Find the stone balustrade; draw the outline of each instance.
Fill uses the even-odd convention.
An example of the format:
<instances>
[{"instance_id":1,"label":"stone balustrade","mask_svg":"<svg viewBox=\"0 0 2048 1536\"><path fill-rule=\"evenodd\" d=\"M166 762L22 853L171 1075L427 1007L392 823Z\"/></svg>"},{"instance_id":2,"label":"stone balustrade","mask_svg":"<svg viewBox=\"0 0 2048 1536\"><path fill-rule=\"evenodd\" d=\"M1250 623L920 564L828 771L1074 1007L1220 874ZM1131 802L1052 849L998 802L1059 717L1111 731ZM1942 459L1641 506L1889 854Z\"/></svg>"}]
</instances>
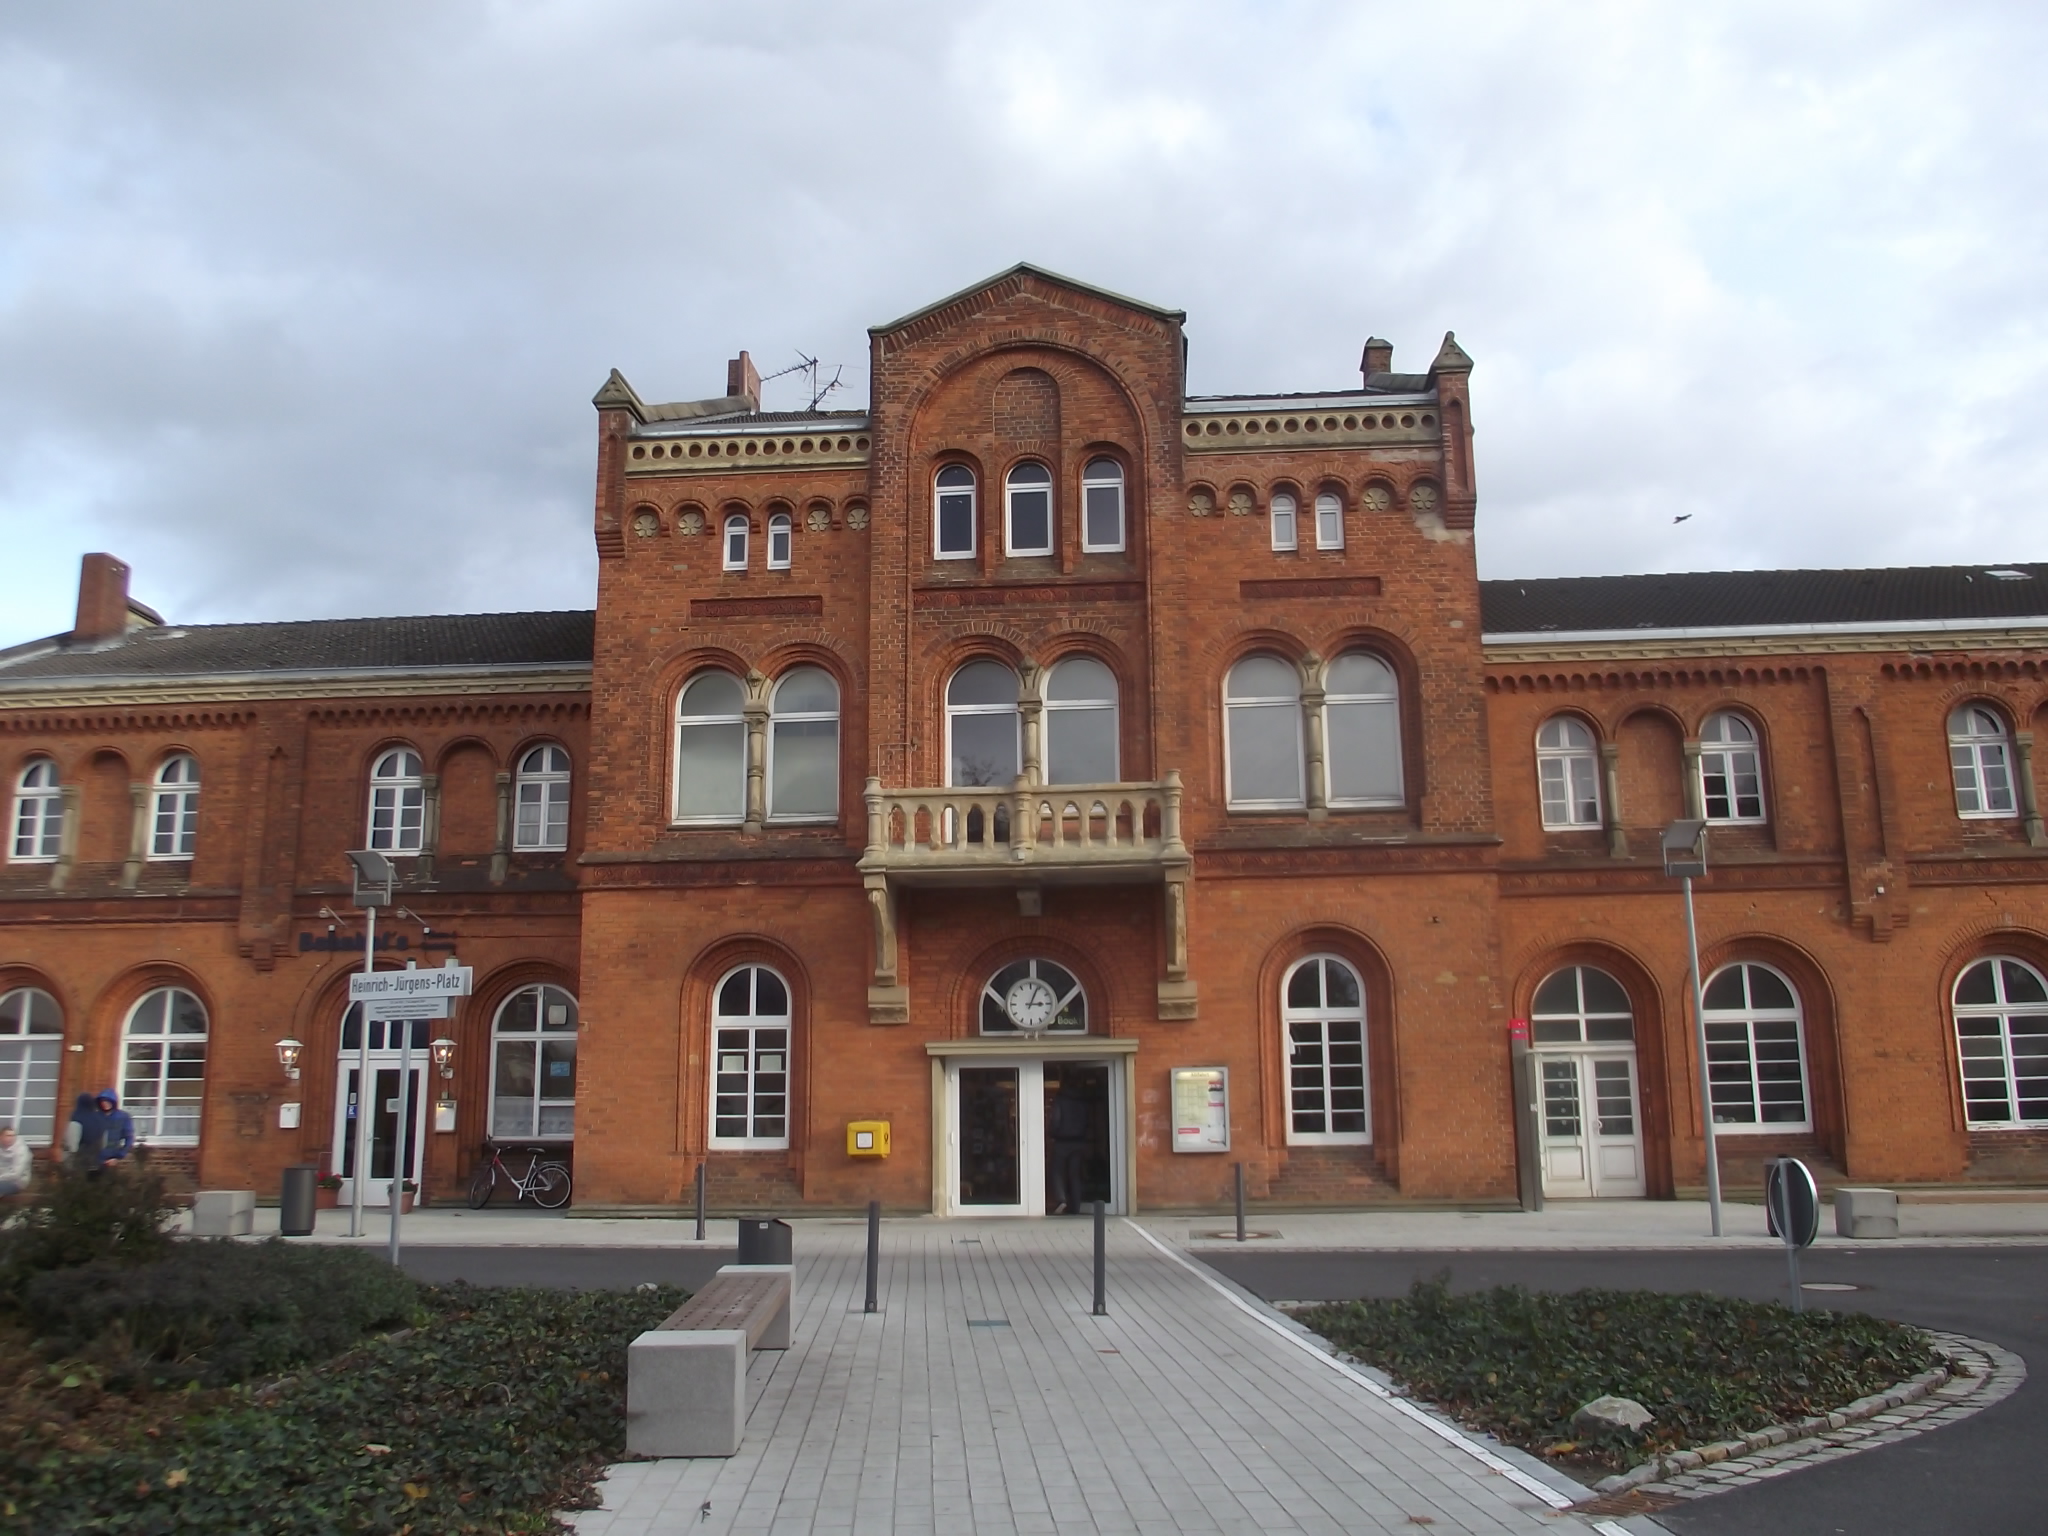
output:
<instances>
[{"instance_id":1,"label":"stone balustrade","mask_svg":"<svg viewBox=\"0 0 2048 1536\"><path fill-rule=\"evenodd\" d=\"M1084 785L884 789L876 778L867 780L867 846L860 866L863 872L903 877L1009 871L1039 875L1065 873L1075 876L1150 868L1160 873L1189 859L1180 831L1181 785L1177 771L1157 782Z\"/></svg>"}]
</instances>

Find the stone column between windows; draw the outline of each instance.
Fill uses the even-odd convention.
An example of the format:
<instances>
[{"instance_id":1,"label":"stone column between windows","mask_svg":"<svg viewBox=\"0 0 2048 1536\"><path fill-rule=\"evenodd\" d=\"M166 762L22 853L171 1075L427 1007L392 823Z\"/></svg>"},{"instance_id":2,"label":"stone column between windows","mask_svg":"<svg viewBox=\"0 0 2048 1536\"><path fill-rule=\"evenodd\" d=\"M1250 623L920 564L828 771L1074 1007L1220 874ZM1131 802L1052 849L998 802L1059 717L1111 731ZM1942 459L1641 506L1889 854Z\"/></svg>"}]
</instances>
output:
<instances>
[{"instance_id":1,"label":"stone column between windows","mask_svg":"<svg viewBox=\"0 0 2048 1536\"><path fill-rule=\"evenodd\" d=\"M744 834L751 836L761 834L765 823L765 766L769 709L767 699L768 679L757 671L748 673L747 695L743 710L746 762Z\"/></svg>"},{"instance_id":2,"label":"stone column between windows","mask_svg":"<svg viewBox=\"0 0 2048 1536\"><path fill-rule=\"evenodd\" d=\"M49 884L52 890L62 890L68 885L76 858L81 793L78 785L65 783L58 788L62 820L59 835L59 852L51 873Z\"/></svg>"},{"instance_id":3,"label":"stone column between windows","mask_svg":"<svg viewBox=\"0 0 2048 1536\"><path fill-rule=\"evenodd\" d=\"M150 824L149 785L132 781L130 787L131 809L131 832L129 849L123 864L119 881L120 888L131 891L137 888L149 839Z\"/></svg>"},{"instance_id":4,"label":"stone column between windows","mask_svg":"<svg viewBox=\"0 0 2048 1536\"><path fill-rule=\"evenodd\" d=\"M1701 770L1702 744L1698 738L1686 738L1683 743L1683 755L1685 778L1685 799L1688 817L1694 819L1705 819Z\"/></svg>"},{"instance_id":5,"label":"stone column between windows","mask_svg":"<svg viewBox=\"0 0 2048 1536\"><path fill-rule=\"evenodd\" d=\"M415 868L418 880L431 883L436 877L435 861L438 847L438 837L441 805L440 782L438 774L423 774L421 779L422 795L422 820L420 848Z\"/></svg>"},{"instance_id":6,"label":"stone column between windows","mask_svg":"<svg viewBox=\"0 0 2048 1536\"><path fill-rule=\"evenodd\" d=\"M1604 792L1602 806L1609 858L1622 859L1629 857L1628 843L1623 826L1618 767L1619 755L1618 743L1604 741L1600 746L1601 768Z\"/></svg>"},{"instance_id":7,"label":"stone column between windows","mask_svg":"<svg viewBox=\"0 0 2048 1536\"><path fill-rule=\"evenodd\" d=\"M1035 788L1044 784L1043 687L1046 675L1044 669L1027 661L1020 669L1019 709L1021 724L1021 778L1024 785Z\"/></svg>"},{"instance_id":8,"label":"stone column between windows","mask_svg":"<svg viewBox=\"0 0 2048 1536\"><path fill-rule=\"evenodd\" d=\"M502 884L509 873L509 856L512 832L512 773L501 771L495 774L496 813L494 846L489 871L490 882L495 885Z\"/></svg>"},{"instance_id":9,"label":"stone column between windows","mask_svg":"<svg viewBox=\"0 0 2048 1536\"><path fill-rule=\"evenodd\" d=\"M1325 714L1324 663L1316 652L1303 654L1300 664L1304 679L1301 699L1305 730L1306 754L1305 771L1307 816L1310 821L1324 821L1328 814L1324 767L1325 755Z\"/></svg>"},{"instance_id":10,"label":"stone column between windows","mask_svg":"<svg viewBox=\"0 0 2048 1536\"><path fill-rule=\"evenodd\" d=\"M2015 731L2014 738L2018 783L2025 833L2029 844L2036 847L2048 846L2048 830L2044 830L2044 822L2039 802L2033 766L2034 737L2031 730Z\"/></svg>"}]
</instances>

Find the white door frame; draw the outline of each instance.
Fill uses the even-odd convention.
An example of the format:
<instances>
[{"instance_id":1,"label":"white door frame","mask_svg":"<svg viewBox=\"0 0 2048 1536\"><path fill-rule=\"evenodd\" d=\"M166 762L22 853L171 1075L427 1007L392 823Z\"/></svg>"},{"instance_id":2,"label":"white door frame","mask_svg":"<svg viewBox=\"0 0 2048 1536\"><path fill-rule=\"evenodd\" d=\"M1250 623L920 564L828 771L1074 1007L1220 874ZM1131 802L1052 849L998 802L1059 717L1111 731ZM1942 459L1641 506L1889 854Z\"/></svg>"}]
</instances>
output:
<instances>
[{"instance_id":1,"label":"white door frame","mask_svg":"<svg viewBox=\"0 0 2048 1536\"><path fill-rule=\"evenodd\" d=\"M1104 1062L1109 1068L1112 1214L1135 1212L1135 1075L1132 1069L1137 1040L1081 1035L1025 1038L984 1037L926 1043L933 1067L933 1162L935 1215L961 1217L1044 1215L1043 1064L1049 1061ZM957 1199L960 1159L959 1070L961 1066L1019 1067L1020 1202L1014 1206L962 1206Z\"/></svg>"},{"instance_id":2,"label":"white door frame","mask_svg":"<svg viewBox=\"0 0 2048 1536\"><path fill-rule=\"evenodd\" d=\"M347 1140L356 1133L355 1121L349 1116L348 1091L350 1075L361 1065L358 1053L350 1050L339 1057L337 1069L331 1171L342 1177L339 1204L353 1204L353 1177L344 1173ZM428 1061L417 1047L412 1053L411 1069L414 1076L410 1107L415 1120L412 1165L404 1169L402 1176L413 1180L417 1188L428 1149ZM374 1050L369 1053L368 1083L375 1086L380 1072L388 1070L396 1077L402 1064L399 1050ZM365 1206L389 1206L391 1178L367 1177L364 1187ZM405 1141L402 1137L394 1155L394 1167L402 1160ZM371 1140L366 1137L361 1148L364 1157L370 1154Z\"/></svg>"},{"instance_id":3,"label":"white door frame","mask_svg":"<svg viewBox=\"0 0 2048 1536\"><path fill-rule=\"evenodd\" d=\"M1636 1046L1623 1042L1542 1045L1534 1048L1540 1168L1545 1198L1640 1198L1647 1193L1645 1139L1643 1125L1640 1062ZM1565 1140L1550 1136L1544 1096L1544 1064L1569 1060L1574 1067L1580 1130L1577 1142L1583 1177L1568 1182L1552 1178L1551 1151ZM1599 1127L1596 1062L1625 1060L1629 1066L1632 1136L1602 1136ZM1632 1178L1608 1168L1625 1146L1635 1166Z\"/></svg>"}]
</instances>

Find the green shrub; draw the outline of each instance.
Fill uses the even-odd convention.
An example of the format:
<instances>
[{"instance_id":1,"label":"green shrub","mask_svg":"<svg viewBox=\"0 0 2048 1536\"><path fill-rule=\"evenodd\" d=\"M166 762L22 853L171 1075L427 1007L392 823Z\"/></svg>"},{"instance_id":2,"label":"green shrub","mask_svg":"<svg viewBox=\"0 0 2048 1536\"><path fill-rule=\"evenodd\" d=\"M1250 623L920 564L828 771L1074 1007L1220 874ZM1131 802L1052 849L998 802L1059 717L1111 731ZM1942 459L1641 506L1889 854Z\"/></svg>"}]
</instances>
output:
<instances>
[{"instance_id":1,"label":"green shrub","mask_svg":"<svg viewBox=\"0 0 2048 1536\"><path fill-rule=\"evenodd\" d=\"M164 1181L141 1155L95 1176L68 1169L58 1173L40 1189L16 1222L0 1232L0 1287L17 1296L30 1277L43 1272L100 1261L131 1263L153 1259L166 1251L173 1241L164 1229L176 1210L167 1200Z\"/></svg>"},{"instance_id":2,"label":"green shrub","mask_svg":"<svg viewBox=\"0 0 2048 1536\"><path fill-rule=\"evenodd\" d=\"M105 1259L32 1276L22 1289L21 1312L48 1352L94 1359L115 1383L131 1378L157 1386L223 1386L327 1358L350 1347L373 1328L401 1324L416 1307L416 1285L380 1257L359 1251L287 1245L281 1238L256 1245L223 1240L177 1242L163 1257L140 1265Z\"/></svg>"}]
</instances>

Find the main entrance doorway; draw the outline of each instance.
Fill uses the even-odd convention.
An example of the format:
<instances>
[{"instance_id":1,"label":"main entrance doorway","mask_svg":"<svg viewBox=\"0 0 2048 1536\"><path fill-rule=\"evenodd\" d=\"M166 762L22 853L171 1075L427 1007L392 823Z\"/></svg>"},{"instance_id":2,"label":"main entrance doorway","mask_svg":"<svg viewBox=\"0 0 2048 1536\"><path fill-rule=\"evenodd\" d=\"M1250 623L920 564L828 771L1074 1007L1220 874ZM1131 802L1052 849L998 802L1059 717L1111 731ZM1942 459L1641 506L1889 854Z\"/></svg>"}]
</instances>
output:
<instances>
[{"instance_id":1,"label":"main entrance doorway","mask_svg":"<svg viewBox=\"0 0 2048 1536\"><path fill-rule=\"evenodd\" d=\"M367 1172L363 1191L365 1206L388 1206L395 1169L400 1166L400 1087L404 1021L371 1020L370 1025L370 1080ZM338 1065L331 1168L342 1177L341 1204L353 1204L358 1144L357 1117L364 1107L360 1081L360 1007L352 1005L345 1019ZM405 1096L407 1112L403 1138L403 1177L418 1182L426 1139L431 1033L438 1020L415 1020L411 1056L411 1084Z\"/></svg>"},{"instance_id":2,"label":"main entrance doorway","mask_svg":"<svg viewBox=\"0 0 2048 1536\"><path fill-rule=\"evenodd\" d=\"M941 1210L955 1215L1016 1215L1077 1214L1099 1199L1119 1213L1126 1205L1122 1149L1125 1143L1124 1062L1119 1056L1064 1059L1050 1055L1040 1058L974 1056L946 1062L944 1090L945 1134Z\"/></svg>"},{"instance_id":3,"label":"main entrance doorway","mask_svg":"<svg viewBox=\"0 0 2048 1536\"><path fill-rule=\"evenodd\" d=\"M1539 1100L1542 1193L1549 1198L1642 1197L1647 1191L1632 1010L1626 990L1610 975L1592 967L1574 966L1552 973L1537 990L1530 1012Z\"/></svg>"}]
</instances>

